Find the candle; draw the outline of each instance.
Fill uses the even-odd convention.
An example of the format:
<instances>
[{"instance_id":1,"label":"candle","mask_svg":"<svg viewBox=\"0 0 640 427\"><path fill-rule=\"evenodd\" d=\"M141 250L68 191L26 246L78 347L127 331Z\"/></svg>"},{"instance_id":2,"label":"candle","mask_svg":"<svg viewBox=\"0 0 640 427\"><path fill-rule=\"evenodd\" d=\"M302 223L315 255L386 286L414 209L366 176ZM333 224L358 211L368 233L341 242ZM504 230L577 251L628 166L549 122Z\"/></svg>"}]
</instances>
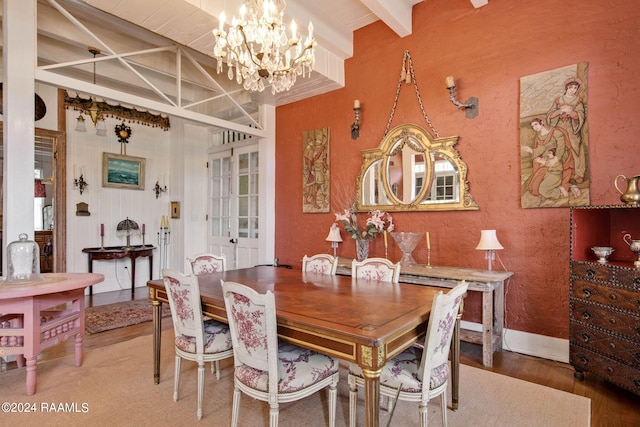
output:
<instances>
[{"instance_id":1,"label":"candle","mask_svg":"<svg viewBox=\"0 0 640 427\"><path fill-rule=\"evenodd\" d=\"M354 102L354 109L359 109L360 107L360 101L356 99Z\"/></svg>"},{"instance_id":2,"label":"candle","mask_svg":"<svg viewBox=\"0 0 640 427\"><path fill-rule=\"evenodd\" d=\"M168 217L165 216L165 221L166 229L168 230L170 229L170 225L169 222Z\"/></svg>"},{"instance_id":3,"label":"candle","mask_svg":"<svg viewBox=\"0 0 640 427\"><path fill-rule=\"evenodd\" d=\"M384 245L386 249L387 247L387 232L388 231L384 230Z\"/></svg>"},{"instance_id":4,"label":"candle","mask_svg":"<svg viewBox=\"0 0 640 427\"><path fill-rule=\"evenodd\" d=\"M446 78L446 82L447 88L449 88L455 86L455 84L453 76L447 76Z\"/></svg>"},{"instance_id":5,"label":"candle","mask_svg":"<svg viewBox=\"0 0 640 427\"><path fill-rule=\"evenodd\" d=\"M100 224L100 236L104 236L104 224Z\"/></svg>"},{"instance_id":6,"label":"candle","mask_svg":"<svg viewBox=\"0 0 640 427\"><path fill-rule=\"evenodd\" d=\"M142 224L142 234L145 234L145 224Z\"/></svg>"},{"instance_id":7,"label":"candle","mask_svg":"<svg viewBox=\"0 0 640 427\"><path fill-rule=\"evenodd\" d=\"M161 217L160 228L163 229L165 225L165 217L163 214Z\"/></svg>"},{"instance_id":8,"label":"candle","mask_svg":"<svg viewBox=\"0 0 640 427\"><path fill-rule=\"evenodd\" d=\"M426 232L426 237L427 249L429 250L431 249L430 242L430 237L429 232Z\"/></svg>"}]
</instances>

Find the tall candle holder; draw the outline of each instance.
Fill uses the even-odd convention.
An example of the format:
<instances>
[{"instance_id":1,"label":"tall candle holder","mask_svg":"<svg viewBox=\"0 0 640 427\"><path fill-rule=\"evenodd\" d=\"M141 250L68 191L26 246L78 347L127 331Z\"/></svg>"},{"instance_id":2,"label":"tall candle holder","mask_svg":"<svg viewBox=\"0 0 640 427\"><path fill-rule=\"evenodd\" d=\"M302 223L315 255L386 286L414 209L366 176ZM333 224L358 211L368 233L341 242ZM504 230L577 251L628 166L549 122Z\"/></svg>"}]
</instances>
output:
<instances>
[{"instance_id":1,"label":"tall candle holder","mask_svg":"<svg viewBox=\"0 0 640 427\"><path fill-rule=\"evenodd\" d=\"M431 250L430 248L426 251L428 252L427 265L426 267L428 268L432 268L431 263Z\"/></svg>"},{"instance_id":2,"label":"tall candle holder","mask_svg":"<svg viewBox=\"0 0 640 427\"><path fill-rule=\"evenodd\" d=\"M170 238L169 223L167 217L163 215L161 219L161 223L160 230L157 234L158 236L158 243L160 256L159 269L159 277L162 277L162 270L167 268L167 258L168 246L170 243Z\"/></svg>"}]
</instances>

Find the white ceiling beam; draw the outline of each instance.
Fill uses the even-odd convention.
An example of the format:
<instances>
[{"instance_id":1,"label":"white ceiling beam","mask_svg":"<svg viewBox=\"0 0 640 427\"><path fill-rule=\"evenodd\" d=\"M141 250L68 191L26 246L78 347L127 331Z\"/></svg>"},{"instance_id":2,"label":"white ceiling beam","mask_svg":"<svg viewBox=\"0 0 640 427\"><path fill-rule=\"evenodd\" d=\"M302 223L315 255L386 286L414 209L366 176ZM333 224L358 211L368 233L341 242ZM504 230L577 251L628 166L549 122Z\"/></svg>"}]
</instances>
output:
<instances>
[{"instance_id":1,"label":"white ceiling beam","mask_svg":"<svg viewBox=\"0 0 640 427\"><path fill-rule=\"evenodd\" d=\"M362 0L360 1L381 19L384 23L401 37L404 37L412 33L412 9L413 5L423 0Z\"/></svg>"}]
</instances>

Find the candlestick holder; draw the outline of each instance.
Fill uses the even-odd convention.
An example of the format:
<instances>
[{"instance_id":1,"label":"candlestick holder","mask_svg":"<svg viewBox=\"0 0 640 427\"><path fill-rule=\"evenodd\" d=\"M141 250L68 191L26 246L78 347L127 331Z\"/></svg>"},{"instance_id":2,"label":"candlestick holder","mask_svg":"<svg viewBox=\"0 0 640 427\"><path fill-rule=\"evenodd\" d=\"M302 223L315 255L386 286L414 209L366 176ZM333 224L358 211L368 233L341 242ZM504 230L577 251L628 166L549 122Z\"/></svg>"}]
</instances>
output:
<instances>
[{"instance_id":1,"label":"candlestick holder","mask_svg":"<svg viewBox=\"0 0 640 427\"><path fill-rule=\"evenodd\" d=\"M428 253L427 264L426 268L432 268L431 263L431 251L430 247L427 251Z\"/></svg>"}]
</instances>

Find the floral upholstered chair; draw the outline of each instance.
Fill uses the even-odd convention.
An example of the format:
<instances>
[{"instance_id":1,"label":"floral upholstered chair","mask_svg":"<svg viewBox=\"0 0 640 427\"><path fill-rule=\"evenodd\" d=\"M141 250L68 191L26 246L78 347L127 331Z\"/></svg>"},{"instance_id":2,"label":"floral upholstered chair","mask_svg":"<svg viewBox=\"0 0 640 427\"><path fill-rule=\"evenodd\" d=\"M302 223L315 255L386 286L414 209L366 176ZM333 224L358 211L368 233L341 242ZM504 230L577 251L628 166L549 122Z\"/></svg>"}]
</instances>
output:
<instances>
[{"instance_id":1,"label":"floral upholstered chair","mask_svg":"<svg viewBox=\"0 0 640 427\"><path fill-rule=\"evenodd\" d=\"M419 402L420 426L427 427L428 401L434 397L441 395L441 403L442 425L447 426L446 407L446 390L450 372L448 357L456 320L461 302L467 290L468 284L463 281L445 295L441 291L435 296L430 313L424 346L424 350L419 347L413 346L392 359L383 367L380 378L380 394L393 400L397 395L399 400L415 402ZM350 389L350 427L354 427L356 420L357 386L364 387L364 378L361 370L356 364L350 364L348 378Z\"/></svg>"},{"instance_id":2,"label":"floral upholstered chair","mask_svg":"<svg viewBox=\"0 0 640 427\"><path fill-rule=\"evenodd\" d=\"M337 270L338 262L338 258L332 256L327 254L317 254L310 257L309 258L306 254L303 258L302 265L302 271L309 273L314 273L331 275L335 275Z\"/></svg>"},{"instance_id":3,"label":"floral upholstered chair","mask_svg":"<svg viewBox=\"0 0 640 427\"><path fill-rule=\"evenodd\" d=\"M232 417L231 427L236 427L238 423L241 393L270 404L270 427L278 427L279 403L299 400L325 388L329 387L329 426L334 427L335 421L339 372L339 363L336 358L290 344L278 342L276 316L275 298L271 290L262 295L247 286L234 282L222 282L222 289L233 343L235 372ZM298 419L299 425L304 422Z\"/></svg>"},{"instance_id":4,"label":"floral upholstered chair","mask_svg":"<svg viewBox=\"0 0 640 427\"><path fill-rule=\"evenodd\" d=\"M226 270L226 255L217 255L205 253L197 255L192 258L187 258L188 273L192 275L197 275L209 273L221 272Z\"/></svg>"},{"instance_id":5,"label":"floral upholstered chair","mask_svg":"<svg viewBox=\"0 0 640 427\"><path fill-rule=\"evenodd\" d=\"M361 261L353 260L352 265L352 277L391 283L398 283L400 272L400 264L395 264L384 258L368 258Z\"/></svg>"},{"instance_id":6,"label":"floral upholstered chair","mask_svg":"<svg viewBox=\"0 0 640 427\"><path fill-rule=\"evenodd\" d=\"M204 367L206 362L215 363L217 379L220 379L220 370L219 361L233 356L232 341L228 325L211 319L204 320L202 310L198 280L197 275L186 276L176 271L164 269L162 273L171 311L174 326L176 358L175 362L174 401L178 401L178 395L181 361L183 359L194 361L198 363L198 400L197 415L198 419L202 419L202 409L204 382Z\"/></svg>"}]
</instances>

